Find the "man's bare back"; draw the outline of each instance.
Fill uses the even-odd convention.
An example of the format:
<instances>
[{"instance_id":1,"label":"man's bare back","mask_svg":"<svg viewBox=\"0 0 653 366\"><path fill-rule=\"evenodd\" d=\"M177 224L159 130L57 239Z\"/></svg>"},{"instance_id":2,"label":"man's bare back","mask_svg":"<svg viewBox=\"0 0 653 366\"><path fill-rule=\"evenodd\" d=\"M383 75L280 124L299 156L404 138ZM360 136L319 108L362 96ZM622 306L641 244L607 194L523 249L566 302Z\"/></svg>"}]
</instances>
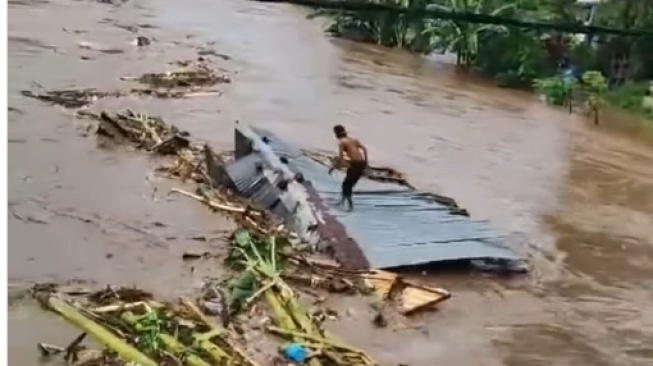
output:
<instances>
[{"instance_id":1,"label":"man's bare back","mask_svg":"<svg viewBox=\"0 0 653 366\"><path fill-rule=\"evenodd\" d=\"M359 140L352 137L345 137L339 140L339 149L342 151L343 155L347 157L351 161L366 161L367 159L363 156L362 145Z\"/></svg>"}]
</instances>

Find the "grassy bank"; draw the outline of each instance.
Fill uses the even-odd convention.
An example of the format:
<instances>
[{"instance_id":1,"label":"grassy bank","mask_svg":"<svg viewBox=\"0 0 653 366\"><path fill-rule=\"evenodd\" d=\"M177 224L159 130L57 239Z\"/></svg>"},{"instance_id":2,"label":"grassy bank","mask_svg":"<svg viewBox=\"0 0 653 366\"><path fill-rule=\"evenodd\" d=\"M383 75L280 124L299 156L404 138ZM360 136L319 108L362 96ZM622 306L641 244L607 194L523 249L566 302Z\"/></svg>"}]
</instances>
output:
<instances>
[{"instance_id":1,"label":"grassy bank","mask_svg":"<svg viewBox=\"0 0 653 366\"><path fill-rule=\"evenodd\" d=\"M610 91L606 94L606 99L609 104L620 108L627 111L644 117L653 124L653 100L651 96L646 94L649 87L648 83L633 83L631 82Z\"/></svg>"}]
</instances>

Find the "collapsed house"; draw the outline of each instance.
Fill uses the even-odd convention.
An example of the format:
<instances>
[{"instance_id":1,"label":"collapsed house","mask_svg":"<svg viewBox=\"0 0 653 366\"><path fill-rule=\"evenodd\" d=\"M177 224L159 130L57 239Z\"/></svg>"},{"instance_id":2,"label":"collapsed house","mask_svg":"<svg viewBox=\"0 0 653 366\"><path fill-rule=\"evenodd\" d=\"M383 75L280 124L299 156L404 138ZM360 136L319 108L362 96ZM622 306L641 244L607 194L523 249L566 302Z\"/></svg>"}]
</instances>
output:
<instances>
[{"instance_id":1,"label":"collapsed house","mask_svg":"<svg viewBox=\"0 0 653 366\"><path fill-rule=\"evenodd\" d=\"M303 240L319 249L328 250L343 267L349 269L383 269L425 265L441 262L466 262L482 268L512 272L523 272L527 270L524 263L485 222L472 220L450 199L391 182L381 182L362 177L357 186L355 194L356 208L352 213L334 205L340 198L341 171L330 175L327 167L310 158L269 131L238 124L235 128L235 160L225 164L211 164L209 153L207 159L209 175L214 182L230 187L249 199L283 218L285 225Z\"/></svg>"}]
</instances>

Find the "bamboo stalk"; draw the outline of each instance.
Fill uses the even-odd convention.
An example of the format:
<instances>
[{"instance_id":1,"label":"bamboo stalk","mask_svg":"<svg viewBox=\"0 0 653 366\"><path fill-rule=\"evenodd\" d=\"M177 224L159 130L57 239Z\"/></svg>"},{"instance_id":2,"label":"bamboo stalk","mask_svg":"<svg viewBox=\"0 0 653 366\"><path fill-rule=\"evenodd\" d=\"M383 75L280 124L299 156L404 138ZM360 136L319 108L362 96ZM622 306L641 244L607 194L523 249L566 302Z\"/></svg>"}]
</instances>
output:
<instances>
[{"instance_id":1,"label":"bamboo stalk","mask_svg":"<svg viewBox=\"0 0 653 366\"><path fill-rule=\"evenodd\" d=\"M225 332L225 330L217 325L217 324L204 315L204 314L193 302L186 298L182 298L182 303L196 316L207 326L219 334ZM254 360L249 357L241 348L234 344L229 340L225 336L221 339L235 352L244 360L245 360L252 366L261 366Z\"/></svg>"},{"instance_id":2,"label":"bamboo stalk","mask_svg":"<svg viewBox=\"0 0 653 366\"><path fill-rule=\"evenodd\" d=\"M125 303L109 305L99 307L88 310L93 313L107 313L119 311L129 310L140 307L147 306L154 308L163 308L164 306L163 304L152 301L146 302L142 301L131 303Z\"/></svg>"},{"instance_id":3,"label":"bamboo stalk","mask_svg":"<svg viewBox=\"0 0 653 366\"><path fill-rule=\"evenodd\" d=\"M358 354L359 354L366 363L375 364L375 362L363 351L354 349L337 342L329 337L326 332L321 332L314 323L308 316L306 312L302 310L300 305L291 297L287 297L285 303L288 309L288 313L293 320L298 324L299 324L304 331L303 333L312 338L300 337L299 338L307 339L333 346L338 346L337 348ZM299 339L294 338L296 342ZM298 335L302 333L297 333Z\"/></svg>"},{"instance_id":4,"label":"bamboo stalk","mask_svg":"<svg viewBox=\"0 0 653 366\"><path fill-rule=\"evenodd\" d=\"M211 341L212 337L219 337L222 333L218 330L209 330L211 331L201 334L193 334L193 344L195 347L203 349L206 352L217 362L221 364L225 362L229 363L233 358L230 354Z\"/></svg>"},{"instance_id":5,"label":"bamboo stalk","mask_svg":"<svg viewBox=\"0 0 653 366\"><path fill-rule=\"evenodd\" d=\"M175 192L194 199L204 203L210 207L215 209L220 210L231 212L241 213L245 213L247 209L243 208L235 207L228 205L219 204L211 200L177 188L172 188L170 192Z\"/></svg>"},{"instance_id":6,"label":"bamboo stalk","mask_svg":"<svg viewBox=\"0 0 653 366\"><path fill-rule=\"evenodd\" d=\"M155 143L155 145L161 143L161 138L155 130L147 123L151 121L148 116L140 115L132 116L125 114L119 114L119 116L132 121L140 123L145 131L150 134L151 138Z\"/></svg>"},{"instance_id":7,"label":"bamboo stalk","mask_svg":"<svg viewBox=\"0 0 653 366\"><path fill-rule=\"evenodd\" d=\"M264 293L266 300L271 308L274 317L277 324L287 329L291 332L295 332L298 330L297 325L291 316L285 311L283 306L273 289L270 289ZM321 362L316 358L312 358L307 361L310 366L322 366ZM299 337L292 337L293 341L297 342L301 342L303 340Z\"/></svg>"},{"instance_id":8,"label":"bamboo stalk","mask_svg":"<svg viewBox=\"0 0 653 366\"><path fill-rule=\"evenodd\" d=\"M284 309L280 301L272 289L265 292L264 294L267 302L270 307L276 322L279 326L292 331L298 330L297 326L293 319L287 313Z\"/></svg>"},{"instance_id":9,"label":"bamboo stalk","mask_svg":"<svg viewBox=\"0 0 653 366\"><path fill-rule=\"evenodd\" d=\"M359 356L367 360L370 360L369 356L363 351L341 344L329 339L321 337L317 337L312 335L300 332L294 331L272 326L268 326L267 328L269 331L295 339L301 339L308 340L315 343L329 346L336 349L358 355Z\"/></svg>"},{"instance_id":10,"label":"bamboo stalk","mask_svg":"<svg viewBox=\"0 0 653 366\"><path fill-rule=\"evenodd\" d=\"M281 303L287 310L287 312L290 316L299 326L299 330L303 330L304 333L316 336L317 337L321 337L319 330L308 316L306 311L304 311L298 303L294 299L291 293L287 291L281 291L279 295L282 299Z\"/></svg>"},{"instance_id":11,"label":"bamboo stalk","mask_svg":"<svg viewBox=\"0 0 653 366\"><path fill-rule=\"evenodd\" d=\"M65 319L91 335L102 344L116 352L125 361L130 362L134 362L143 366L158 366L157 362L151 359L132 346L113 334L105 328L84 316L73 306L58 298L51 296L47 298L47 304L50 309L57 313Z\"/></svg>"},{"instance_id":12,"label":"bamboo stalk","mask_svg":"<svg viewBox=\"0 0 653 366\"><path fill-rule=\"evenodd\" d=\"M305 334L312 337L313 340L327 344L334 345L338 345L341 349L346 350L360 354L365 361L370 364L375 364L371 357L361 350L356 350L350 347L342 345L334 340L325 332L321 332L314 323L308 316L306 311L304 311L298 303L291 297L287 299L285 303L288 308L288 312L293 319L303 328ZM304 337L306 339L310 339L305 337Z\"/></svg>"},{"instance_id":13,"label":"bamboo stalk","mask_svg":"<svg viewBox=\"0 0 653 366\"><path fill-rule=\"evenodd\" d=\"M170 335L165 333L159 333L157 336L158 340L162 342L166 349L168 351L172 353L176 356L183 352L185 346L178 341L177 339ZM128 311L121 314L120 318L127 323L135 328L136 331L139 331L141 327L139 326L138 321L141 318ZM190 353L186 359L189 365L194 366L212 366L200 358Z\"/></svg>"},{"instance_id":14,"label":"bamboo stalk","mask_svg":"<svg viewBox=\"0 0 653 366\"><path fill-rule=\"evenodd\" d=\"M186 298L182 298L181 301L183 305L187 307L187 309L197 317L200 321L213 330L219 331L220 332L224 332L225 330L217 325L217 324L208 318L193 302Z\"/></svg>"},{"instance_id":15,"label":"bamboo stalk","mask_svg":"<svg viewBox=\"0 0 653 366\"><path fill-rule=\"evenodd\" d=\"M275 286L277 282L276 280L271 280L273 281L270 281L258 290L244 301L244 306L246 307L252 302L268 290Z\"/></svg>"}]
</instances>

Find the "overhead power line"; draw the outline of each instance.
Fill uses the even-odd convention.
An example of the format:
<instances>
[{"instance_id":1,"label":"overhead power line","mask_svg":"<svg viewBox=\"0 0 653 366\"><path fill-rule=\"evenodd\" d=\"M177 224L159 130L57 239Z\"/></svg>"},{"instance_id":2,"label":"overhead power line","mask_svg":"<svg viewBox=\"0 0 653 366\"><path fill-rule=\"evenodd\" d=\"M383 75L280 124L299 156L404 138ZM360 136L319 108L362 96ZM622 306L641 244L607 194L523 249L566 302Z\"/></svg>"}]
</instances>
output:
<instances>
[{"instance_id":1,"label":"overhead power line","mask_svg":"<svg viewBox=\"0 0 653 366\"><path fill-rule=\"evenodd\" d=\"M470 23L503 25L531 29L557 31L570 33L593 34L607 34L634 37L648 37L653 38L653 31L636 29L622 29L576 24L558 24L536 21L524 21L513 18L466 12L453 12L431 9L404 7L360 1L324 0L257 0L261 2L280 3L286 3L316 8L350 11L371 12L389 12L399 14L408 14L412 16L420 16L425 18L444 19Z\"/></svg>"}]
</instances>

